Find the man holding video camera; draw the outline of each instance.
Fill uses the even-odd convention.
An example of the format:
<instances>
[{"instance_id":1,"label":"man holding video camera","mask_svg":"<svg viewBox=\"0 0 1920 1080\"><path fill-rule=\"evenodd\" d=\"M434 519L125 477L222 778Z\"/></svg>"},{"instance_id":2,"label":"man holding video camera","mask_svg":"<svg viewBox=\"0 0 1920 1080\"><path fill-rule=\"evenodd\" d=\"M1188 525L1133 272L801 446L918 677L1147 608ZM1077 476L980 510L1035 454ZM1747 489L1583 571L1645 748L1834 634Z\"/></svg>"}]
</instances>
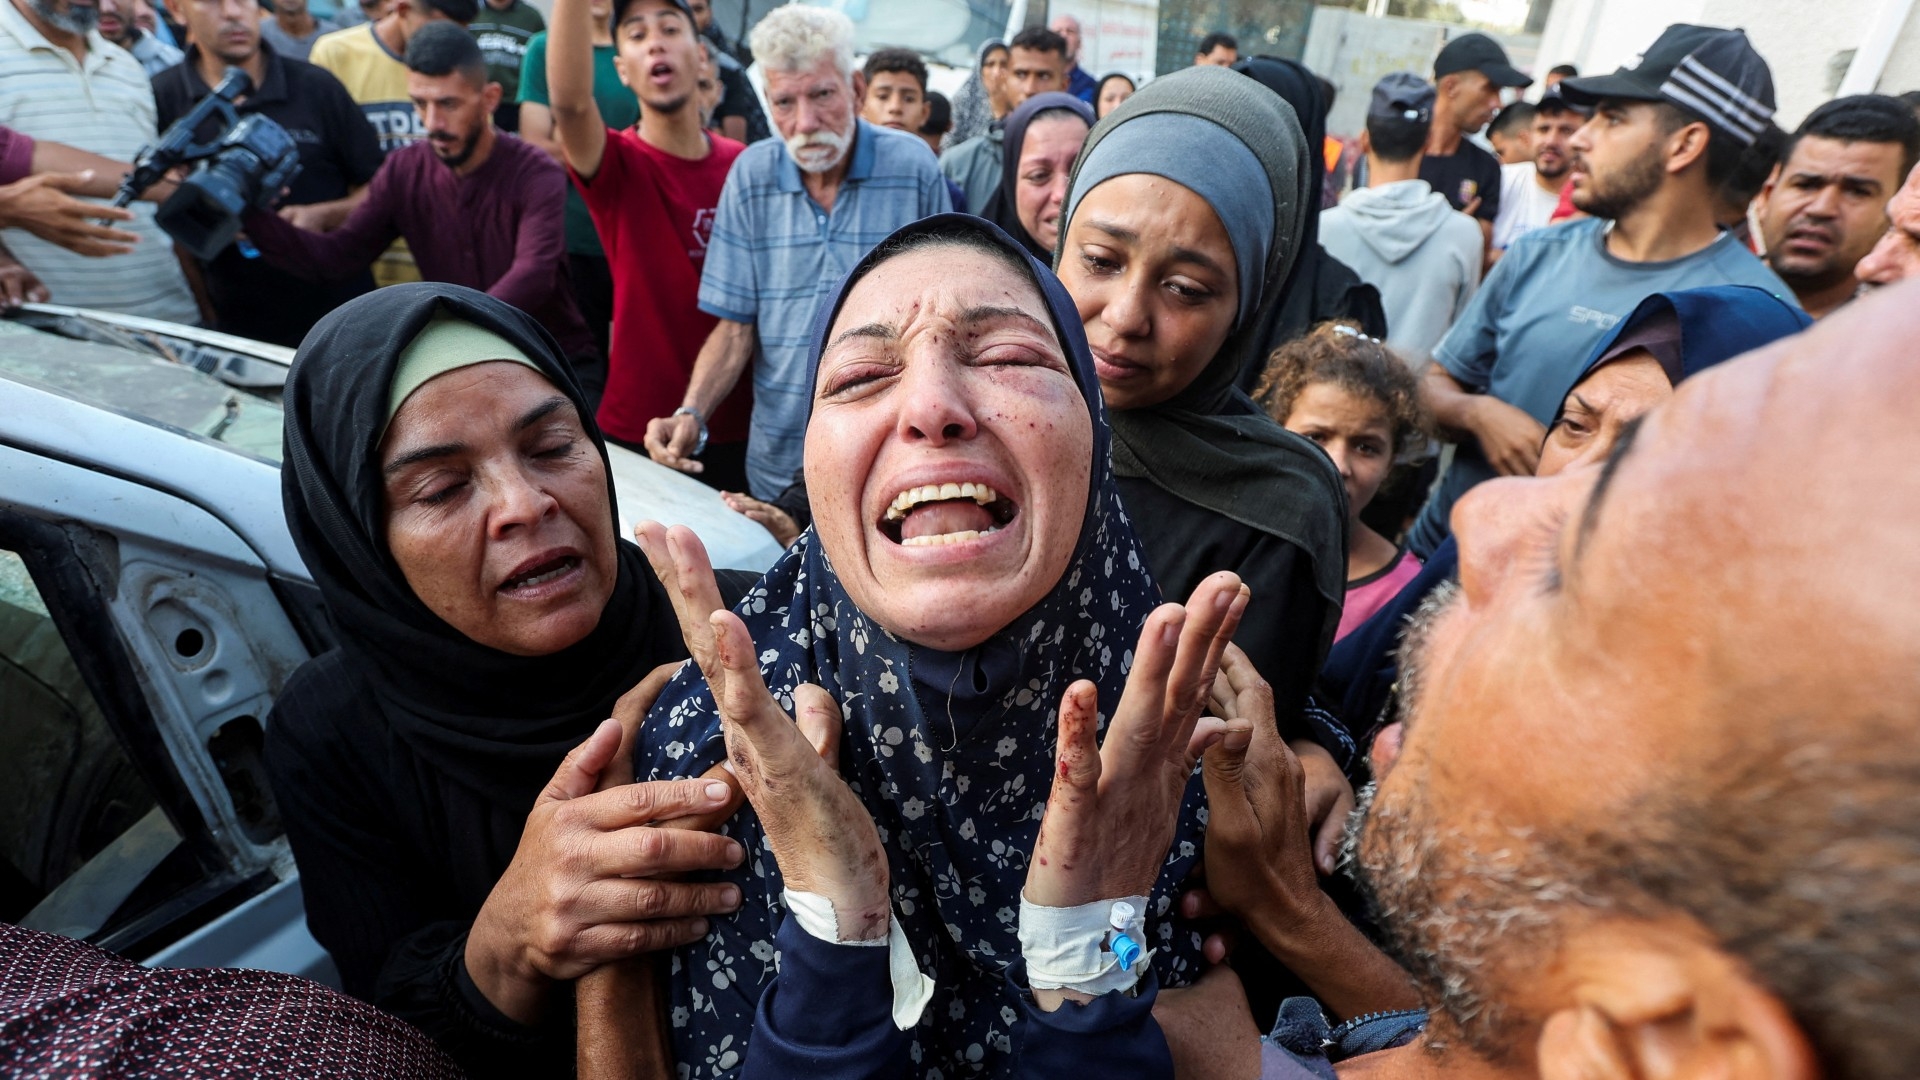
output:
<instances>
[{"instance_id":1,"label":"man holding video camera","mask_svg":"<svg viewBox=\"0 0 1920 1080\"><path fill-rule=\"evenodd\" d=\"M262 11L256 0L167 0L168 11L189 29L191 42L184 61L154 77L153 87L163 131L210 94L230 66L241 69L254 86L235 106L241 116L256 113L270 117L290 134L298 147L300 168L282 205L310 207L345 199L373 178L383 160L377 134L336 77L309 63L280 55L260 38ZM202 264L203 277L220 331L293 347L326 312L374 287L367 270L337 281L312 283L244 255L237 245L232 245ZM202 143L218 136L222 124L211 117L193 137Z\"/></svg>"}]
</instances>

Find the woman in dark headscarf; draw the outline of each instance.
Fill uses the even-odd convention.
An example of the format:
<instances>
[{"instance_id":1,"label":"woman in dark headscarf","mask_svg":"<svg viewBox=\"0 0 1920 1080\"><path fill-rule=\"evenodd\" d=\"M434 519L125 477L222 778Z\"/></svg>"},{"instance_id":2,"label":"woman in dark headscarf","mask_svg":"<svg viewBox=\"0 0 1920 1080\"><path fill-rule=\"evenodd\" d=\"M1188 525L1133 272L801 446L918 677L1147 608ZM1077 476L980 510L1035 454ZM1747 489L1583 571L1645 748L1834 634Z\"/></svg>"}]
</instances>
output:
<instances>
[{"instance_id":1,"label":"woman in dark headscarf","mask_svg":"<svg viewBox=\"0 0 1920 1080\"><path fill-rule=\"evenodd\" d=\"M637 951L609 944L613 924L653 918L642 904L675 893L674 915L724 908L675 886L619 884L650 865L558 866L559 852L641 822L580 823L619 798L592 795L594 775L619 745L600 729L617 699L657 666L687 656L660 584L634 546L619 539L604 441L555 341L527 315L478 291L436 283L386 288L345 305L317 324L296 356L287 382L283 491L289 530L326 604L339 645L298 668L277 700L268 726L267 765L299 869L309 928L335 960L345 989L425 1029L472 1075L547 1075L572 1065L572 1026L564 1008L543 1008L586 968ZM566 822L535 808L548 786L584 797ZM652 948L688 938L696 919L646 924ZM550 905L534 897L548 887L595 900L598 910ZM728 841L687 832L711 865L727 865ZM591 735L598 741L568 769L561 760ZM569 934L578 941L549 955L541 944Z\"/></svg>"},{"instance_id":2,"label":"woman in dark headscarf","mask_svg":"<svg viewBox=\"0 0 1920 1080\"><path fill-rule=\"evenodd\" d=\"M1384 339L1389 331L1378 291L1318 245L1318 225L1326 173L1324 157L1328 103L1321 80L1298 62L1259 55L1238 61L1232 68L1275 92L1292 107L1303 131L1311 171L1311 195L1297 239L1301 253L1282 292L1280 303L1263 312L1256 336L1261 344L1239 376L1240 387L1251 392L1264 369L1264 358L1279 346L1302 337L1317 324L1330 319L1352 319L1367 335Z\"/></svg>"},{"instance_id":3,"label":"woman in dark headscarf","mask_svg":"<svg viewBox=\"0 0 1920 1080\"><path fill-rule=\"evenodd\" d=\"M983 42L977 54L975 67L952 98L952 113L953 125L942 146L949 149L986 132L1000 116L996 103L999 72L993 65L997 62L1003 69L1010 54L1006 42L994 37Z\"/></svg>"},{"instance_id":4,"label":"woman in dark headscarf","mask_svg":"<svg viewBox=\"0 0 1920 1080\"><path fill-rule=\"evenodd\" d=\"M1121 72L1112 72L1102 77L1097 84L1094 102L1096 118L1103 118L1137 90L1137 86L1131 77Z\"/></svg>"},{"instance_id":5,"label":"woman in dark headscarf","mask_svg":"<svg viewBox=\"0 0 1920 1080\"><path fill-rule=\"evenodd\" d=\"M1652 294L1598 343L1569 388L1547 434L1535 476L1546 476L1607 457L1623 428L1667 398L1682 381L1730 359L1806 329L1812 321L1797 305L1752 286L1730 285ZM1323 677L1344 718L1362 741L1385 722L1399 674L1397 652L1407 621L1436 589L1458 577L1458 551L1451 536L1396 598L1341 641L1329 655Z\"/></svg>"},{"instance_id":6,"label":"woman in dark headscarf","mask_svg":"<svg viewBox=\"0 0 1920 1080\"><path fill-rule=\"evenodd\" d=\"M895 1022L912 1037L894 1076L1002 1074L1021 1007L1004 971L1021 956L1020 895L1055 772L1055 717L1070 683L1091 682L1101 717L1115 716L1140 632L1159 600L1109 472L1109 436L1093 367L1072 303L1055 278L1003 233L977 218L946 214L899 231L859 264L815 325L815 388L806 457L815 523L735 609L757 651L758 671L781 711L804 715L822 686L842 714L837 768L877 826L892 914L905 940L891 947L932 980L930 999L911 991ZM787 889L761 819L747 807L726 828L750 850L748 864L726 875L746 896L738 915L714 921L711 935L679 953L673 968L675 1058L701 1075L735 1076L775 973L776 940L793 933ZM1199 937L1169 917L1174 892L1197 856L1204 793L1198 778L1180 770L1169 806L1179 804L1171 852L1149 851L1146 937L1159 985L1183 985L1198 976ZM697 774L728 752L711 690L691 667L666 688L642 729L636 774L661 777ZM1247 602L1226 574L1201 595L1220 597L1214 622ZM831 1026L845 1002L799 1001ZM858 325L841 325L840 310L859 294ZM661 562L668 537L648 534L648 555ZM884 284L861 295L862 280Z\"/></svg>"},{"instance_id":7,"label":"woman in dark headscarf","mask_svg":"<svg viewBox=\"0 0 1920 1080\"><path fill-rule=\"evenodd\" d=\"M1001 181L979 216L986 218L1022 244L1030 254L1042 261L1050 260L1056 243L1067 178L1087 134L1095 123L1092 108L1075 96L1060 91L1034 95L1009 114L1004 123L1003 163Z\"/></svg>"},{"instance_id":8,"label":"woman in dark headscarf","mask_svg":"<svg viewBox=\"0 0 1920 1080\"><path fill-rule=\"evenodd\" d=\"M1303 251L1298 240L1313 197L1311 162L1300 126L1285 101L1231 71L1199 67L1155 79L1094 128L1071 178L1056 266L1085 326L1114 430L1114 469L1155 577L1169 596L1179 596L1210 573L1230 569L1246 580L1255 598L1236 638L1274 688L1277 712L1289 738L1302 734L1307 693L1337 625L1345 578L1345 492L1339 476L1323 452L1275 423L1236 386L1240 371L1266 352L1260 329Z\"/></svg>"}]
</instances>

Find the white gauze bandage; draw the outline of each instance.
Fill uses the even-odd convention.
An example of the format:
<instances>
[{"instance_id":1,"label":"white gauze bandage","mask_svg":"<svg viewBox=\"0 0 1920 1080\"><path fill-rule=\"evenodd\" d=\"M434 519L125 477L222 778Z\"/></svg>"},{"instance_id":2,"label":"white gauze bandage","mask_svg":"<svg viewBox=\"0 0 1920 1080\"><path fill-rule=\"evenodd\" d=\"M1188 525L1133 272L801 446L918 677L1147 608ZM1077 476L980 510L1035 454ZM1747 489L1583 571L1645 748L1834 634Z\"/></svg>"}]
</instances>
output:
<instances>
[{"instance_id":1,"label":"white gauze bandage","mask_svg":"<svg viewBox=\"0 0 1920 1080\"><path fill-rule=\"evenodd\" d=\"M838 920L831 901L820 894L783 890L782 902L806 933L819 940L840 945L863 947L886 946L889 950L889 972L893 990L892 1017L896 1028L905 1032L916 1025L934 991L934 981L921 971L897 918L890 913L888 933L885 939L861 940L844 940L839 937Z\"/></svg>"},{"instance_id":2,"label":"white gauze bandage","mask_svg":"<svg viewBox=\"0 0 1920 1080\"><path fill-rule=\"evenodd\" d=\"M1134 988L1154 955L1147 949L1128 969L1123 969L1116 954L1107 947L1114 899L1065 908L1046 907L1030 903L1023 894L1020 907L1018 934L1029 986L1034 989L1066 989L1093 996ZM1145 945L1144 914L1149 905L1145 896L1125 897L1135 913L1125 931L1143 950Z\"/></svg>"}]
</instances>

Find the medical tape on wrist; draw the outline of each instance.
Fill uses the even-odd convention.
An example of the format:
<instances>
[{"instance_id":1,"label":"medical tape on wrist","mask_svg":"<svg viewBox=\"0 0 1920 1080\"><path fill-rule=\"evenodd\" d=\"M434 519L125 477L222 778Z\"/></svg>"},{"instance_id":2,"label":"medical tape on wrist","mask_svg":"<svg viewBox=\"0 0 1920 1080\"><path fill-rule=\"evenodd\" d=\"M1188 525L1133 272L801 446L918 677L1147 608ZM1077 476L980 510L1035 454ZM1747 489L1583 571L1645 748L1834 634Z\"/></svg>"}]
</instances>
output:
<instances>
[{"instance_id":1,"label":"medical tape on wrist","mask_svg":"<svg viewBox=\"0 0 1920 1080\"><path fill-rule=\"evenodd\" d=\"M1117 901L1107 900L1065 908L1039 906L1028 901L1023 894L1020 907L1018 933L1029 986L1035 989L1066 989L1093 996L1134 988L1152 959L1153 951L1147 950L1124 969L1112 947L1110 920ZM1120 900L1132 906L1133 915L1125 931L1134 944L1145 947L1144 915L1149 901L1143 895Z\"/></svg>"},{"instance_id":2,"label":"medical tape on wrist","mask_svg":"<svg viewBox=\"0 0 1920 1080\"><path fill-rule=\"evenodd\" d=\"M892 1019L898 1030L907 1031L916 1025L934 990L934 981L921 972L899 921L890 911L888 933L885 939L859 940L842 940L839 936L837 915L829 898L814 893L782 890L782 902L804 931L816 939L838 945L858 947L886 946L889 951L889 973L893 990Z\"/></svg>"}]
</instances>

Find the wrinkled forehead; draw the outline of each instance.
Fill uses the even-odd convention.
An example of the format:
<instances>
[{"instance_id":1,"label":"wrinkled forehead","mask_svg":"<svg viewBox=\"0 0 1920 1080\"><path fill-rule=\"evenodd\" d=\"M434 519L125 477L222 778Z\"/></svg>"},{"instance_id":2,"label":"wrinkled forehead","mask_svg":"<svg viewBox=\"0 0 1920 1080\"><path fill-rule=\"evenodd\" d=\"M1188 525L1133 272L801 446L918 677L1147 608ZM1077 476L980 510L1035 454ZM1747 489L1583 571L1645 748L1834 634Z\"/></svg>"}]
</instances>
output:
<instances>
[{"instance_id":1,"label":"wrinkled forehead","mask_svg":"<svg viewBox=\"0 0 1920 1080\"><path fill-rule=\"evenodd\" d=\"M903 333L936 320L963 327L1017 311L1038 325L1054 349L1064 354L1052 316L1038 285L1016 267L1013 257L997 255L963 243L938 241L916 247L873 264L847 293L829 329L822 360L830 359L848 331L872 324Z\"/></svg>"},{"instance_id":2,"label":"wrinkled forehead","mask_svg":"<svg viewBox=\"0 0 1920 1080\"><path fill-rule=\"evenodd\" d=\"M809 66L795 70L769 67L763 71L769 94L784 92L807 93L818 89L844 86L850 83L851 75L840 72L831 53L824 53Z\"/></svg>"},{"instance_id":3,"label":"wrinkled forehead","mask_svg":"<svg viewBox=\"0 0 1920 1080\"><path fill-rule=\"evenodd\" d=\"M1699 604L1728 615L1721 629L1738 637L1764 628L1739 624L1738 612L1761 620L1800 608L1815 596L1837 600L1846 590L1842 580L1872 573L1865 563L1894 552L1856 549L1864 534L1892 529L1902 553L1919 548L1910 538L1920 527L1920 499L1903 496L1920 488L1904 463L1920 452L1920 437L1894 400L1920 391L1920 378L1875 378L1869 368L1893 376L1896 364L1842 364L1832 350L1851 341L1814 333L1792 338L1689 379L1666 402L1648 413L1630 439L1616 447L1583 511L1581 558L1591 564L1595 598L1622 607L1638 605L1651 620L1663 610ZM1920 560L1904 555L1881 564L1882 573L1895 573L1894 560L1920 573Z\"/></svg>"},{"instance_id":4,"label":"wrinkled forehead","mask_svg":"<svg viewBox=\"0 0 1920 1080\"><path fill-rule=\"evenodd\" d=\"M1920 613L1904 585L1920 575L1920 475L1910 464L1920 452L1920 434L1905 413L1920 384L1909 363L1884 341L1860 348L1853 357L1833 351L1861 332L1857 324L1821 338L1816 331L1714 369L1684 383L1669 402L1648 415L1630 448L1609 463L1613 481L1586 508L1594 522L1584 557L1595 636L1682 659L1677 670L1701 703L1699 738L1715 745L1770 717L1860 715L1857 709L1912 708L1913 672L1920 661Z\"/></svg>"},{"instance_id":5,"label":"wrinkled forehead","mask_svg":"<svg viewBox=\"0 0 1920 1080\"><path fill-rule=\"evenodd\" d=\"M1581 511L1581 558L1635 562L1690 534L1695 539L1683 545L1689 552L1715 549L1713 533L1696 531L1723 528L1725 515L1741 512L1752 485L1772 486L1767 479L1750 477L1741 451L1750 447L1764 398L1769 365L1725 365L1687 382L1644 410L1634 431L1613 449ZM1600 368L1577 389L1595 389L1602 378L1622 376L1636 366L1615 361ZM1701 497L1739 480L1744 489L1715 498ZM1691 556L1677 551L1678 558L1668 563L1676 569Z\"/></svg>"}]
</instances>

